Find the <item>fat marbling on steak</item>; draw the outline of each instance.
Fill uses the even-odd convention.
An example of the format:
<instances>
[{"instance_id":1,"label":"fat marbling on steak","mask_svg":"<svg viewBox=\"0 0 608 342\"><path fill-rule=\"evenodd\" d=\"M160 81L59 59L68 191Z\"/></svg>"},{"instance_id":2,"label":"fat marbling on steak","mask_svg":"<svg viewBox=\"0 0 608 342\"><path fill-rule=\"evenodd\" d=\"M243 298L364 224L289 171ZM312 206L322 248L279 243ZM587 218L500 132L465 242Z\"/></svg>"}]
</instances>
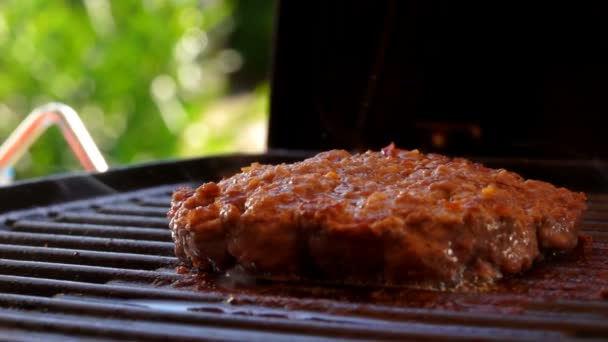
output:
<instances>
[{"instance_id":1,"label":"fat marbling on steak","mask_svg":"<svg viewBox=\"0 0 608 342\"><path fill-rule=\"evenodd\" d=\"M169 218L178 257L201 270L218 272L239 265L254 275L296 278L300 277L349 282L367 282L388 284L427 283L457 284L463 281L488 281L527 270L546 253L572 250L578 243L577 231L585 205L585 195L536 180L525 180L515 173L500 169L492 169L465 159L398 149L392 145L380 151L352 154L342 150L332 150L293 164L269 165L252 164L240 173L217 182L208 182L196 189L179 189L174 193Z\"/></svg>"}]
</instances>

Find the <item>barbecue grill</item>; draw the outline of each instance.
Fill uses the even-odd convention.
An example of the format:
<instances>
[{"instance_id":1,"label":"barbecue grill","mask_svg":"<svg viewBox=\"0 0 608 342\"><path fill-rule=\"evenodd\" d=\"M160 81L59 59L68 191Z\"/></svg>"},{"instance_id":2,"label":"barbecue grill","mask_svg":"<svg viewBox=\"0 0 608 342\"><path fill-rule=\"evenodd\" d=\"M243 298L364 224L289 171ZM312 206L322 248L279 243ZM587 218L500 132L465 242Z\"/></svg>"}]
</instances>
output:
<instances>
[{"instance_id":1,"label":"barbecue grill","mask_svg":"<svg viewBox=\"0 0 608 342\"><path fill-rule=\"evenodd\" d=\"M489 141L469 133L479 130L482 137L494 128L470 115L437 116L432 113L406 112L399 118L387 110L386 87L398 89L391 75L391 53L396 47L395 32L402 32L409 22L400 21L403 15L435 13L435 7L414 2L387 1L380 4L354 5L347 10L335 4L281 3L276 41L269 153L257 155L235 155L159 162L116 168L104 173L63 175L23 182L0 189L0 340L14 341L197 340L412 340L596 340L608 338L608 191L607 163L601 158L606 142L583 140L584 153L575 156L555 148L550 156L540 155L548 146L532 142L530 134L517 137L531 147L523 157L504 155L505 135ZM443 151L457 151L492 167L504 167L526 176L588 192L589 208L583 222L579 247L572 255L551 257L526 274L477 289L434 291L422 289L312 283L276 282L245 277L236 271L216 276L186 272L175 258L166 216L173 189L227 176L252 162L269 163L294 162L312 154L304 150L332 147L360 148L374 147L383 131L386 138ZM326 78L344 77L343 88L332 95L321 85L305 98L302 91L317 74L305 71L311 66L329 72L329 63L338 69ZM303 32L297 14L308 14L308 19L321 24L310 33L321 48L335 48L324 58L293 44ZM395 121L420 128L408 138L378 128L393 126ZM337 62L356 47L360 53L343 66ZM357 25L364 16L370 23L366 30ZM421 29L415 38L423 43L428 37ZM358 39L338 39L341 35L360 34ZM287 71L300 63L305 70ZM442 7L444 2L427 2ZM304 125L299 131L292 123ZM355 117L344 116L350 110Z\"/></svg>"}]
</instances>

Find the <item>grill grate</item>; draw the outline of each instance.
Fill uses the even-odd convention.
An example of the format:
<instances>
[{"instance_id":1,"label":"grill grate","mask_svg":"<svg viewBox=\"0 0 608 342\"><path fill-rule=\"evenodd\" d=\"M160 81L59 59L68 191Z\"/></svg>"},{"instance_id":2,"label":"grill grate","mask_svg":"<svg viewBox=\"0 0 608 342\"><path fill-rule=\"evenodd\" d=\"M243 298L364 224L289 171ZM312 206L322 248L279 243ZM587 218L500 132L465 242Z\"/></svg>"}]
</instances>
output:
<instances>
[{"instance_id":1,"label":"grill grate","mask_svg":"<svg viewBox=\"0 0 608 342\"><path fill-rule=\"evenodd\" d=\"M176 186L163 186L137 191L5 214L0 219L0 340L122 340L265 340L320 340L340 338L358 340L454 339L509 340L568 339L590 339L608 336L608 233L608 194L590 195L589 210L584 221L584 230L594 241L586 243L575 257L567 257L542 264L524 277L508 280L481 292L435 292L419 290L344 287L313 284L243 283L224 283L201 276L177 274L174 269L176 261L165 215L170 202L170 192Z\"/></svg>"}]
</instances>

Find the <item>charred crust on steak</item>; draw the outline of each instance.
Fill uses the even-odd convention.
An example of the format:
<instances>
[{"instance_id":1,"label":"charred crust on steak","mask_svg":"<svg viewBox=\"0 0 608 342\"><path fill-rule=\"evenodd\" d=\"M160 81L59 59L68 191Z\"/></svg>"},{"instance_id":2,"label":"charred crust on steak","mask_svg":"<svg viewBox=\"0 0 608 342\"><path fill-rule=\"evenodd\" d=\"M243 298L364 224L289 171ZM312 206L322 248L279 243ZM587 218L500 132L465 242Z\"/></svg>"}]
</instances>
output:
<instances>
[{"instance_id":1,"label":"charred crust on steak","mask_svg":"<svg viewBox=\"0 0 608 342\"><path fill-rule=\"evenodd\" d=\"M375 283L394 285L413 283L454 285L464 282L488 282L506 275L518 274L527 270L546 254L572 250L577 246L579 225L585 208L585 195L536 180L525 180L515 173L500 169L491 169L465 159L398 149L392 144L378 152L354 154L339 150L324 152L298 163L274 165L253 164L230 178L206 183L195 189L182 188L175 191L168 215L177 257L203 271L220 272L237 265L254 275L284 277L305 277L333 281Z\"/></svg>"}]
</instances>

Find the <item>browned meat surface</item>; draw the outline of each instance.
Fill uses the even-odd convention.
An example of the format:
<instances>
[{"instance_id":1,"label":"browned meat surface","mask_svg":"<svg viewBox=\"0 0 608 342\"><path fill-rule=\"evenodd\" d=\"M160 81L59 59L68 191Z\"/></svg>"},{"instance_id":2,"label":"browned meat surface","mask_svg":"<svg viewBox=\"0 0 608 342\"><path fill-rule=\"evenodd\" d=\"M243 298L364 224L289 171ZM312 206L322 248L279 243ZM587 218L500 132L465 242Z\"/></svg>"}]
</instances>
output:
<instances>
[{"instance_id":1,"label":"browned meat surface","mask_svg":"<svg viewBox=\"0 0 608 342\"><path fill-rule=\"evenodd\" d=\"M502 169L491 169L464 159L451 159L440 155L401 150L392 145L380 151L352 155L345 151L333 150L294 164L268 165L253 164L238 174L217 183L209 182L196 189L180 189L175 192L169 216L178 256L201 270L221 271L238 264L255 275L293 278L302 277L345 282L367 282L391 284L458 284L462 281L486 281L527 270L546 253L572 250L577 245L577 231L585 205L585 195L539 181L522 179L519 175Z\"/></svg>"}]
</instances>

